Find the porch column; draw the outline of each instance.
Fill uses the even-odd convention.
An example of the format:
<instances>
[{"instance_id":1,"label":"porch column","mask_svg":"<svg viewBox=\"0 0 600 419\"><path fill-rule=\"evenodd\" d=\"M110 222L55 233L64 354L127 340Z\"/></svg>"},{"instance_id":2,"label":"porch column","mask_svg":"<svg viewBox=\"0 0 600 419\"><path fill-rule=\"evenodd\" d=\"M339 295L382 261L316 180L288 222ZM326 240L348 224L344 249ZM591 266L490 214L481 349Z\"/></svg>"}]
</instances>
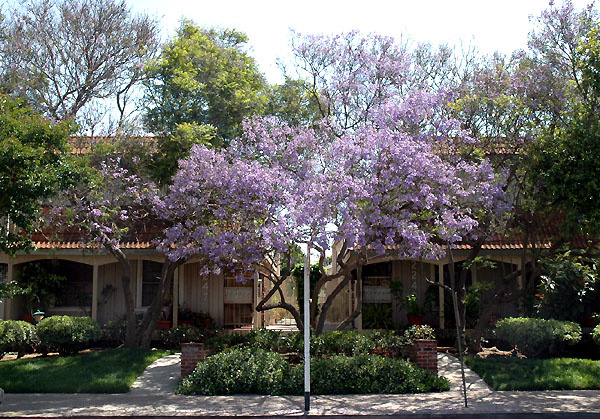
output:
<instances>
[{"instance_id":1,"label":"porch column","mask_svg":"<svg viewBox=\"0 0 600 419\"><path fill-rule=\"evenodd\" d=\"M98 272L99 268L97 264L93 264L93 272L92 293L91 316L93 320L97 320L98 316Z\"/></svg>"},{"instance_id":2,"label":"porch column","mask_svg":"<svg viewBox=\"0 0 600 419\"><path fill-rule=\"evenodd\" d=\"M173 289L172 308L173 312L172 313L172 323L173 321L172 327L178 327L178 318L179 296L180 270L183 270L184 265L179 266L181 267L175 269L173 281Z\"/></svg>"},{"instance_id":3,"label":"porch column","mask_svg":"<svg viewBox=\"0 0 600 419\"><path fill-rule=\"evenodd\" d=\"M137 259L136 278L136 308L141 308L142 306L142 293L143 271L143 260L139 259L138 261Z\"/></svg>"},{"instance_id":4,"label":"porch column","mask_svg":"<svg viewBox=\"0 0 600 419\"><path fill-rule=\"evenodd\" d=\"M517 281L519 291L520 290L522 290L524 286L524 282L523 278L524 278L522 274L520 276L519 274ZM515 263L517 267L518 270L521 270L522 267L521 260L520 258L517 258Z\"/></svg>"},{"instance_id":5,"label":"porch column","mask_svg":"<svg viewBox=\"0 0 600 419\"><path fill-rule=\"evenodd\" d=\"M180 269L179 283L178 290L178 305L183 305L184 303L185 289L185 266L187 265L181 265L179 269Z\"/></svg>"},{"instance_id":6,"label":"porch column","mask_svg":"<svg viewBox=\"0 0 600 419\"><path fill-rule=\"evenodd\" d=\"M358 305L359 299L360 298L361 303L363 299L362 290L362 276L361 274L361 278L356 280L356 291L355 295L356 299L356 305ZM362 311L363 307L361 305L361 311L357 317L356 318L356 327L359 333L363 333L362 316Z\"/></svg>"},{"instance_id":7,"label":"porch column","mask_svg":"<svg viewBox=\"0 0 600 419\"><path fill-rule=\"evenodd\" d=\"M440 328L443 329L445 328L445 316L444 309L445 299L444 288L439 286L439 308L440 306L439 316ZM438 280L439 284L444 284L444 264L438 264Z\"/></svg>"},{"instance_id":8,"label":"porch column","mask_svg":"<svg viewBox=\"0 0 600 419\"><path fill-rule=\"evenodd\" d=\"M521 275L518 276L517 281L517 288L520 292L521 291L523 290L525 286L524 281L524 277L521 271ZM520 315L524 315L525 311L524 303L523 299L519 298L518 305L518 310ZM522 266L521 259L517 257L516 261L515 265L516 265L518 270L522 270ZM511 269L512 271L512 267L511 265ZM509 261L512 262L512 260Z\"/></svg>"},{"instance_id":9,"label":"porch column","mask_svg":"<svg viewBox=\"0 0 600 419\"><path fill-rule=\"evenodd\" d=\"M254 277L253 286L254 290L253 295L253 307L252 305L254 321L253 324L253 328L256 329L262 327L261 316L261 312L256 311L256 307L258 302L261 298L260 294L262 286L262 281L258 272L255 272Z\"/></svg>"}]
</instances>

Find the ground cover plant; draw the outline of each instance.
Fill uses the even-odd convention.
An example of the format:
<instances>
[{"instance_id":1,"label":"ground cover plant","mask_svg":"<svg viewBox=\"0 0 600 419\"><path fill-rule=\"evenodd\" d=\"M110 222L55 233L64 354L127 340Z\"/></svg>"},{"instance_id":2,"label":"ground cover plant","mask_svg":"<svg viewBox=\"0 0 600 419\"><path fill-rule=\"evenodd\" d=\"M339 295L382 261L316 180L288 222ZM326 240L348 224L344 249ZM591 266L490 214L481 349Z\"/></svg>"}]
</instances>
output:
<instances>
[{"instance_id":1,"label":"ground cover plant","mask_svg":"<svg viewBox=\"0 0 600 419\"><path fill-rule=\"evenodd\" d=\"M73 356L60 357L56 356L14 360L0 362L0 387L8 393L123 393L127 392L135 380L150 363L168 354L168 351L158 350L135 350L122 348L118 349L81 354Z\"/></svg>"},{"instance_id":2,"label":"ground cover plant","mask_svg":"<svg viewBox=\"0 0 600 419\"><path fill-rule=\"evenodd\" d=\"M496 390L519 391L546 390L595 390L600 389L600 361L594 360L566 358L542 359L496 358L484 359L473 357L466 360L467 365L483 378L486 383Z\"/></svg>"}]
</instances>

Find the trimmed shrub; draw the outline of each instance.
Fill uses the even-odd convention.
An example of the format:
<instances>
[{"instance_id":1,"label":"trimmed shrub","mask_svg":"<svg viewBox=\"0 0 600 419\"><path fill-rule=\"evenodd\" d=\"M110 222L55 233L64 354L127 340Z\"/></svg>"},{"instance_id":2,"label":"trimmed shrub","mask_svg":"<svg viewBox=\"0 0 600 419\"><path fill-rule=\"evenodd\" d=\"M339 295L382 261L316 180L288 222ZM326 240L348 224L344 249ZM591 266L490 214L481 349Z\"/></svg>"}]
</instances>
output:
<instances>
[{"instance_id":1,"label":"trimmed shrub","mask_svg":"<svg viewBox=\"0 0 600 419\"><path fill-rule=\"evenodd\" d=\"M600 324L596 326L595 326L591 334L593 342L597 345L600 345Z\"/></svg>"},{"instance_id":2,"label":"trimmed shrub","mask_svg":"<svg viewBox=\"0 0 600 419\"><path fill-rule=\"evenodd\" d=\"M159 336L162 346L168 349L181 349L181 343L200 342L204 342L206 338L211 333L206 329L202 329L191 326L179 326L181 327L171 328L167 330L161 330Z\"/></svg>"},{"instance_id":3,"label":"trimmed shrub","mask_svg":"<svg viewBox=\"0 0 600 419\"><path fill-rule=\"evenodd\" d=\"M445 391L449 390L449 381L443 377L438 377L408 361L375 355L360 355L355 357L335 356L325 359L315 359L311 366L311 391L317 394L366 394L381 393L394 394Z\"/></svg>"},{"instance_id":4,"label":"trimmed shrub","mask_svg":"<svg viewBox=\"0 0 600 419\"><path fill-rule=\"evenodd\" d=\"M44 353L55 351L62 355L67 355L75 353L88 347L92 341L97 340L100 336L100 329L97 322L89 317L52 316L44 319L37 324L37 333L40 340L40 347Z\"/></svg>"},{"instance_id":5,"label":"trimmed shrub","mask_svg":"<svg viewBox=\"0 0 600 419\"><path fill-rule=\"evenodd\" d=\"M398 335L393 331L374 331L366 336L368 340L369 348L368 352L360 352L356 351L355 355L377 354L383 356L401 358L405 359L409 357L410 353L410 346L409 348L410 341L403 336Z\"/></svg>"},{"instance_id":6,"label":"trimmed shrub","mask_svg":"<svg viewBox=\"0 0 600 419\"><path fill-rule=\"evenodd\" d=\"M295 393L299 393L299 388L294 388L295 381L292 377L292 367L276 353L259 349L248 348L228 350L209 357L199 363L194 372L181 381L176 392L182 394L220 395L237 394L268 394L275 395Z\"/></svg>"},{"instance_id":7,"label":"trimmed shrub","mask_svg":"<svg viewBox=\"0 0 600 419\"><path fill-rule=\"evenodd\" d=\"M247 347L252 343L252 335L249 333L240 333L226 334L222 332L217 333L214 337L210 338L205 341L206 346L210 349L211 353L215 354L229 349Z\"/></svg>"},{"instance_id":8,"label":"trimmed shrub","mask_svg":"<svg viewBox=\"0 0 600 419\"><path fill-rule=\"evenodd\" d=\"M581 327L576 323L551 319L523 318L507 318L497 321L494 332L497 338L503 340L516 347L524 355L528 357L538 357L548 355L553 355L561 352L565 345L572 345L578 343L581 339Z\"/></svg>"},{"instance_id":9,"label":"trimmed shrub","mask_svg":"<svg viewBox=\"0 0 600 419\"><path fill-rule=\"evenodd\" d=\"M312 337L311 342L311 355L318 357L324 357L336 355L341 355L350 356L360 354L367 354L373 349L374 345L369 338L369 335L364 335L354 331L334 331L321 335Z\"/></svg>"},{"instance_id":10,"label":"trimmed shrub","mask_svg":"<svg viewBox=\"0 0 600 419\"><path fill-rule=\"evenodd\" d=\"M374 353L389 356L408 357L408 340L392 331L382 330L376 330L366 334L361 334L355 331L336 331L312 337L311 342L311 355L318 357L327 357L337 355L343 355L350 356ZM296 353L302 356L304 349L304 343L303 334L298 332L286 335L279 332L265 329L258 329L245 334L238 334L220 335L207 339L205 342L213 354L231 348L256 348L284 354Z\"/></svg>"},{"instance_id":11,"label":"trimmed shrub","mask_svg":"<svg viewBox=\"0 0 600 419\"><path fill-rule=\"evenodd\" d=\"M261 328L257 330L253 330L247 333L243 333L224 334L220 333L213 337L208 338L205 342L213 354L232 348L246 348L251 347L280 353L299 352L303 352L303 337L301 333L293 333L288 336L276 331Z\"/></svg>"},{"instance_id":12,"label":"trimmed shrub","mask_svg":"<svg viewBox=\"0 0 600 419\"><path fill-rule=\"evenodd\" d=\"M32 353L38 341L36 331L34 326L28 322L11 320L1 321L0 319L0 359L4 356L5 353L12 352L17 352L17 356L20 357L27 353Z\"/></svg>"},{"instance_id":13,"label":"trimmed shrub","mask_svg":"<svg viewBox=\"0 0 600 419\"><path fill-rule=\"evenodd\" d=\"M282 359L278 354L260 349L247 348L230 350L209 357L199 364L194 372L182 381L176 392L182 394L222 395L239 394L302 394L304 364L292 366ZM361 355L356 357L334 356L328 358L314 359L311 368L311 386L313 394L356 394L379 393L416 393L434 391L445 391L449 389L448 379L436 376L407 361L375 355Z\"/></svg>"}]
</instances>

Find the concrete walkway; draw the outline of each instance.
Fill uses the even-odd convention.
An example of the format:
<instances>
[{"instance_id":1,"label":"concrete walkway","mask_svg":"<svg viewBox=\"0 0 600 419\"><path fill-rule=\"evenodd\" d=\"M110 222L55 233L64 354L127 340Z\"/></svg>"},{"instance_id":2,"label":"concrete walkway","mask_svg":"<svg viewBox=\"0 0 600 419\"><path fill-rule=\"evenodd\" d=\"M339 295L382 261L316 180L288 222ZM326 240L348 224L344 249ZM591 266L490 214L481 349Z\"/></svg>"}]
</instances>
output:
<instances>
[{"instance_id":1,"label":"concrete walkway","mask_svg":"<svg viewBox=\"0 0 600 419\"><path fill-rule=\"evenodd\" d=\"M223 396L215 397L174 395L173 390L179 378L179 355L173 355L154 362L135 383L130 392L125 394L6 394L4 402L0 407L0 416L11 417L43 416L48 417L71 416L147 416L151 417L182 416L303 416L304 397L296 396ZM447 417L466 414L475 417L504 417L513 413L517 417L529 417L531 413L545 413L557 418L569 413L577 417L600 417L600 391L498 392L493 392L472 370L466 369L469 408L464 408L462 396L460 365L456 358L446 354L439 354L440 373L451 380L451 390L447 392L410 395L374 395L312 396L310 415L376 416Z\"/></svg>"}]
</instances>

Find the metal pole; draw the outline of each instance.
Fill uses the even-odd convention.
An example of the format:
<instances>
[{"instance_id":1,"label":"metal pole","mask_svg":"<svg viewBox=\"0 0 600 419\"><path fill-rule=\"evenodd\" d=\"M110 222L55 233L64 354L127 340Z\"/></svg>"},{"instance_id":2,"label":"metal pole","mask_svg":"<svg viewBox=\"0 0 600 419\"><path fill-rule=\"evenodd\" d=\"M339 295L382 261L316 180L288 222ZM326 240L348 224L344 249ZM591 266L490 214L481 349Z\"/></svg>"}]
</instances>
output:
<instances>
[{"instance_id":1,"label":"metal pole","mask_svg":"<svg viewBox=\"0 0 600 419\"><path fill-rule=\"evenodd\" d=\"M457 292L453 290L453 302L455 314L455 319L457 334L457 339L459 352L459 356L461 367L462 381L463 385L464 401L465 408L469 407L468 406L467 395L465 375L464 368L463 358L462 343L462 339L460 318L458 310L457 299Z\"/></svg>"},{"instance_id":2,"label":"metal pole","mask_svg":"<svg viewBox=\"0 0 600 419\"><path fill-rule=\"evenodd\" d=\"M310 300L310 245L307 244L307 250L304 267L304 288L303 292L304 296L304 351L305 373L304 377L305 391L305 412L310 412Z\"/></svg>"}]
</instances>

